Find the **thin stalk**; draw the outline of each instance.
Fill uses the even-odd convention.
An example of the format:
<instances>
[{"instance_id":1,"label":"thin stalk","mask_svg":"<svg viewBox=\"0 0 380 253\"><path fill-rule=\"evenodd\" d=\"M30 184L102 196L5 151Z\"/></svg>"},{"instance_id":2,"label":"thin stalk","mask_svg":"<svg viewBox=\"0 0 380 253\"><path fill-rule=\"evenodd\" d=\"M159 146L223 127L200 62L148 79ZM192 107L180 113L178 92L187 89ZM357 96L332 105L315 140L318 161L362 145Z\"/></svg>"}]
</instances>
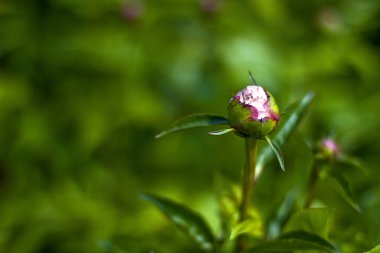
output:
<instances>
[{"instance_id":1,"label":"thin stalk","mask_svg":"<svg viewBox=\"0 0 380 253\"><path fill-rule=\"evenodd\" d=\"M246 219L249 215L248 211L252 204L252 193L254 185L254 182L257 152L257 139L247 138L245 140L246 160L243 173L242 186L242 200L240 205L239 216L239 223ZM243 241L242 240L242 236L238 236L235 251L237 253L244 249Z\"/></svg>"},{"instance_id":2,"label":"thin stalk","mask_svg":"<svg viewBox=\"0 0 380 253\"><path fill-rule=\"evenodd\" d=\"M319 176L319 168L321 164L322 163L318 160L316 158L313 162L312 168L311 170L309 179L307 196L304 205L304 209L309 208L314 198L315 194L315 190L316 184L318 180Z\"/></svg>"}]
</instances>

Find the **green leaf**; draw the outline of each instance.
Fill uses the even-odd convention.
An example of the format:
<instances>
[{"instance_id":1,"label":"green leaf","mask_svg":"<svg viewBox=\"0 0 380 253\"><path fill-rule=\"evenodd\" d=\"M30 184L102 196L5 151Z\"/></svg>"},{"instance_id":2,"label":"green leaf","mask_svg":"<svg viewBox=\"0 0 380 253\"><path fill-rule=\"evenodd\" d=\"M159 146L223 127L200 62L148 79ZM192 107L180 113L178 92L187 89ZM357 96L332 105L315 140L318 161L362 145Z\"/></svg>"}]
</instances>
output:
<instances>
[{"instance_id":1,"label":"green leaf","mask_svg":"<svg viewBox=\"0 0 380 253\"><path fill-rule=\"evenodd\" d=\"M239 235L244 234L248 234L255 237L262 237L264 234L263 223L262 219L260 215L256 209L251 208L249 212L249 218L246 219L231 226L230 240L232 240L238 236Z\"/></svg>"},{"instance_id":2,"label":"green leaf","mask_svg":"<svg viewBox=\"0 0 380 253\"><path fill-rule=\"evenodd\" d=\"M155 138L160 138L168 134L179 131L192 128L198 127L202 127L216 125L227 125L229 124L228 119L227 119L223 117L214 115L198 114L193 114L195 115L190 115L182 118L178 120L168 129L156 135Z\"/></svg>"},{"instance_id":3,"label":"green leaf","mask_svg":"<svg viewBox=\"0 0 380 253\"><path fill-rule=\"evenodd\" d=\"M278 147L282 147L289 137L295 130L304 116L306 111L309 107L314 95L313 93L308 93L301 101L297 106L293 113L292 113L288 119L276 133L273 139L273 143L277 144ZM255 177L257 178L261 173L264 167L273 157L274 154L271 147L265 147L259 154L257 160L256 169L256 173Z\"/></svg>"},{"instance_id":4,"label":"green leaf","mask_svg":"<svg viewBox=\"0 0 380 253\"><path fill-rule=\"evenodd\" d=\"M106 240L101 240L97 242L97 245L103 250L110 253L127 253L119 247L115 245L111 242Z\"/></svg>"},{"instance_id":5,"label":"green leaf","mask_svg":"<svg viewBox=\"0 0 380 253\"><path fill-rule=\"evenodd\" d=\"M249 250L244 253L278 252L282 252L297 251L317 250L325 252L333 253L338 252L333 245L321 237L317 235L308 232L302 231L293 231L288 233L287 233L274 240L265 242L259 243Z\"/></svg>"},{"instance_id":6,"label":"green leaf","mask_svg":"<svg viewBox=\"0 0 380 253\"><path fill-rule=\"evenodd\" d=\"M296 230L300 230L320 235L320 236L325 237L327 236L327 232L328 224L331 214L330 209L326 208L308 208L297 213L291 217L285 226L284 231L287 232Z\"/></svg>"},{"instance_id":7,"label":"green leaf","mask_svg":"<svg viewBox=\"0 0 380 253\"><path fill-rule=\"evenodd\" d=\"M361 212L361 209L352 192L350 188L349 182L347 180L343 175L333 170L332 169L329 173L330 177L333 181L337 191L350 206L354 208L357 212Z\"/></svg>"},{"instance_id":8,"label":"green leaf","mask_svg":"<svg viewBox=\"0 0 380 253\"><path fill-rule=\"evenodd\" d=\"M377 246L369 251L363 253L380 253L380 245Z\"/></svg>"},{"instance_id":9,"label":"green leaf","mask_svg":"<svg viewBox=\"0 0 380 253\"><path fill-rule=\"evenodd\" d=\"M297 194L295 189L289 191L279 207L276 206L277 214L276 212L275 217L271 218L268 227L268 238L274 238L278 236L282 230L285 224L291 215L292 212L294 208L294 204L298 194Z\"/></svg>"},{"instance_id":10,"label":"green leaf","mask_svg":"<svg viewBox=\"0 0 380 253\"><path fill-rule=\"evenodd\" d=\"M250 232L255 230L257 227L256 221L253 219L247 219L237 224L231 228L230 240L232 240L238 236L238 235L246 233L250 233Z\"/></svg>"},{"instance_id":11,"label":"green leaf","mask_svg":"<svg viewBox=\"0 0 380 253\"><path fill-rule=\"evenodd\" d=\"M197 213L185 206L163 197L158 196L150 194L142 194L143 198L154 204L178 227L198 245L202 250L209 252L213 252L215 249L215 239L207 224L201 216L201 215Z\"/></svg>"},{"instance_id":12,"label":"green leaf","mask_svg":"<svg viewBox=\"0 0 380 253\"><path fill-rule=\"evenodd\" d=\"M367 169L362 163L359 159L343 154L338 157L338 162L342 163L341 164L349 166L360 170L364 175L368 175L369 173Z\"/></svg>"},{"instance_id":13,"label":"green leaf","mask_svg":"<svg viewBox=\"0 0 380 253\"><path fill-rule=\"evenodd\" d=\"M267 136L264 137L267 142L268 143L270 147L276 155L277 158L279 162L280 166L283 171L285 171L285 167L284 163L283 156L279 147L274 143L272 143L271 139Z\"/></svg>"},{"instance_id":14,"label":"green leaf","mask_svg":"<svg viewBox=\"0 0 380 253\"><path fill-rule=\"evenodd\" d=\"M226 133L237 131L233 128L227 128L229 129L225 129L213 131L209 132L210 135L221 135L228 134Z\"/></svg>"}]
</instances>

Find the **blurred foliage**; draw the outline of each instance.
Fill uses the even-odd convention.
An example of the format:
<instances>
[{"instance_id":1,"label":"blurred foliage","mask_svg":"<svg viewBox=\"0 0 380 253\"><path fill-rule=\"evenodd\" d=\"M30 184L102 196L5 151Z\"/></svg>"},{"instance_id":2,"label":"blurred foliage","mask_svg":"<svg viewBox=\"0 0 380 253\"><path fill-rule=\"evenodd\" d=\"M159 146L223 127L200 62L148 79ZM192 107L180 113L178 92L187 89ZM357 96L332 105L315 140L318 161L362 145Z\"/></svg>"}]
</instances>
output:
<instances>
[{"instance_id":1,"label":"blurred foliage","mask_svg":"<svg viewBox=\"0 0 380 253\"><path fill-rule=\"evenodd\" d=\"M252 0L239 1L217 0L183 1L165 0L149 1L101 0L2 0L0 7L0 252L52 252L193 252L198 250L152 207L138 197L138 192L155 192L178 199L204 214L215 232L219 228L213 180L215 174L220 171L238 183L244 155L242 140L231 134L216 138L199 129L157 140L153 137L177 118L194 112L226 115L227 104L232 94L249 83L248 70L253 72L258 83L266 87L276 99L281 111L311 90L316 94L312 107L299 132L282 148L287 169L283 174L275 160L265 168L254 192L254 204L261 214L275 213L289 190L297 192L296 205L302 206L312 157L300 139L313 142L333 131L345 151L361 160L368 169L368 177L349 167L336 167L349 181L362 210L359 214L340 198L339 194L320 183L315 195L322 205L331 208L333 216L330 240L341 247L341 252L361 252L370 250L380 243L380 189L379 182L380 118L378 112L380 104L380 18L380 2L375 0L300 1Z\"/></svg>"}]
</instances>

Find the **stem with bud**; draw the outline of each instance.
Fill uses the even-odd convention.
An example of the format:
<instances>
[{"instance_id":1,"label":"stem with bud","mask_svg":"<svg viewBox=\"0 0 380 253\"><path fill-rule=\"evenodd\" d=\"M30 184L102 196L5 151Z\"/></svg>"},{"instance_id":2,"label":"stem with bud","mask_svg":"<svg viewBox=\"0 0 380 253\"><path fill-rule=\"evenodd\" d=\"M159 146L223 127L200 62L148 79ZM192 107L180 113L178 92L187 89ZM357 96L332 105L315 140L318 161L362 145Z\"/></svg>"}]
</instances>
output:
<instances>
[{"instance_id":1,"label":"stem with bud","mask_svg":"<svg viewBox=\"0 0 380 253\"><path fill-rule=\"evenodd\" d=\"M239 212L239 222L243 221L249 217L249 209L252 204L252 193L254 185L254 180L256 163L257 149L257 140L252 138L247 137L245 140L246 156L246 160L243 173L242 196ZM237 237L235 252L239 252L244 249L244 244L242 240L242 236L241 235Z\"/></svg>"},{"instance_id":2,"label":"stem with bud","mask_svg":"<svg viewBox=\"0 0 380 253\"><path fill-rule=\"evenodd\" d=\"M316 184L319 177L319 168L321 164L321 162L317 159L313 161L312 169L311 170L309 179L307 196L305 201L304 206L305 209L310 207L313 200L314 199L315 191Z\"/></svg>"}]
</instances>

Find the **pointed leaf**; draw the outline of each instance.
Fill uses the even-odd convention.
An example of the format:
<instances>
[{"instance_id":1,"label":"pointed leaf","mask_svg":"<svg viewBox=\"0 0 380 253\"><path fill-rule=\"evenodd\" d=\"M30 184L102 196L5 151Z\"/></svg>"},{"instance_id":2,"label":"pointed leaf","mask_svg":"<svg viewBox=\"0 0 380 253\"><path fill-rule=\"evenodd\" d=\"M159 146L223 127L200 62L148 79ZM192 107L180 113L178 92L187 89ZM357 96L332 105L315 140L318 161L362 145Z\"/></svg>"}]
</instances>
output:
<instances>
[{"instance_id":1,"label":"pointed leaf","mask_svg":"<svg viewBox=\"0 0 380 253\"><path fill-rule=\"evenodd\" d=\"M229 124L228 119L227 119L223 117L214 115L198 114L193 114L195 115L190 115L182 118L178 120L168 129L156 135L155 138L160 138L168 134L179 131L192 128L216 125L227 125Z\"/></svg>"},{"instance_id":2,"label":"pointed leaf","mask_svg":"<svg viewBox=\"0 0 380 253\"><path fill-rule=\"evenodd\" d=\"M297 127L304 116L306 111L309 107L314 95L313 93L308 93L301 101L297 106L294 111L280 129L278 129L273 139L273 143L276 143L278 147L281 147L287 140ZM259 155L258 154L256 169L256 179L260 175L262 170L267 163L272 159L274 154L270 147L265 147Z\"/></svg>"},{"instance_id":3,"label":"pointed leaf","mask_svg":"<svg viewBox=\"0 0 380 253\"><path fill-rule=\"evenodd\" d=\"M210 135L222 135L227 134L227 133L236 131L236 130L232 128L227 128L229 129L225 129L213 131L209 132Z\"/></svg>"},{"instance_id":4,"label":"pointed leaf","mask_svg":"<svg viewBox=\"0 0 380 253\"><path fill-rule=\"evenodd\" d=\"M302 231L294 231L285 234L274 240L260 243L256 244L254 247L244 253L250 253L273 252L285 252L296 251L298 250L303 252L310 250L318 250L324 252L335 253L337 251L333 245L321 237L317 235L308 232Z\"/></svg>"},{"instance_id":5,"label":"pointed leaf","mask_svg":"<svg viewBox=\"0 0 380 253\"><path fill-rule=\"evenodd\" d=\"M360 170L364 175L368 175L369 173L367 169L362 163L359 159L343 154L338 157L338 162L340 162L342 164L347 165Z\"/></svg>"},{"instance_id":6,"label":"pointed leaf","mask_svg":"<svg viewBox=\"0 0 380 253\"><path fill-rule=\"evenodd\" d=\"M230 240L232 240L241 234L254 232L257 227L257 226L256 222L252 219L247 219L237 224L231 228Z\"/></svg>"},{"instance_id":7,"label":"pointed leaf","mask_svg":"<svg viewBox=\"0 0 380 253\"><path fill-rule=\"evenodd\" d=\"M285 167L284 163L283 156L280 149L279 148L275 143L272 143L271 139L267 136L265 136L265 140L266 140L270 147L276 155L277 158L279 162L280 166L283 171L285 171Z\"/></svg>"},{"instance_id":8,"label":"pointed leaf","mask_svg":"<svg viewBox=\"0 0 380 253\"><path fill-rule=\"evenodd\" d=\"M308 208L297 213L292 216L289 220L285 226L284 231L287 232L291 231L300 230L320 235L320 236L325 237L327 236L328 223L331 216L331 211L327 208Z\"/></svg>"},{"instance_id":9,"label":"pointed leaf","mask_svg":"<svg viewBox=\"0 0 380 253\"><path fill-rule=\"evenodd\" d=\"M354 208L357 212L361 212L361 209L354 196L350 188L349 182L347 180L343 175L339 173L334 171L330 171L329 174L334 181L335 182L335 186L338 192L349 205Z\"/></svg>"},{"instance_id":10,"label":"pointed leaf","mask_svg":"<svg viewBox=\"0 0 380 253\"><path fill-rule=\"evenodd\" d=\"M230 240L232 240L238 236L239 235L244 234L248 234L250 235L258 238L263 236L264 235L263 222L261 217L257 210L252 208L249 213L249 218L246 219L231 226Z\"/></svg>"},{"instance_id":11,"label":"pointed leaf","mask_svg":"<svg viewBox=\"0 0 380 253\"><path fill-rule=\"evenodd\" d=\"M380 253L380 245L377 246L369 251L365 252L366 253Z\"/></svg>"},{"instance_id":12,"label":"pointed leaf","mask_svg":"<svg viewBox=\"0 0 380 253\"><path fill-rule=\"evenodd\" d=\"M150 194L142 194L143 198L154 204L178 227L198 245L202 249L208 252L215 250L215 239L213 235L208 226L201 215L197 213L185 206L163 197L158 196Z\"/></svg>"},{"instance_id":13,"label":"pointed leaf","mask_svg":"<svg viewBox=\"0 0 380 253\"><path fill-rule=\"evenodd\" d=\"M273 238L277 237L281 232L285 224L288 220L294 208L294 204L298 194L297 194L295 190L294 189L289 191L279 207L278 206L274 207L277 211L274 217L270 219L270 223L269 221L267 232L268 230L268 238L272 239Z\"/></svg>"},{"instance_id":14,"label":"pointed leaf","mask_svg":"<svg viewBox=\"0 0 380 253\"><path fill-rule=\"evenodd\" d=\"M298 231L293 231L286 233L285 233L279 237L279 238L283 240L286 239L294 239L301 240L314 243L315 244L320 246L321 247L325 248L326 251L331 252L336 252L336 249L332 244L322 237L316 234L301 230L296 230Z\"/></svg>"}]
</instances>

